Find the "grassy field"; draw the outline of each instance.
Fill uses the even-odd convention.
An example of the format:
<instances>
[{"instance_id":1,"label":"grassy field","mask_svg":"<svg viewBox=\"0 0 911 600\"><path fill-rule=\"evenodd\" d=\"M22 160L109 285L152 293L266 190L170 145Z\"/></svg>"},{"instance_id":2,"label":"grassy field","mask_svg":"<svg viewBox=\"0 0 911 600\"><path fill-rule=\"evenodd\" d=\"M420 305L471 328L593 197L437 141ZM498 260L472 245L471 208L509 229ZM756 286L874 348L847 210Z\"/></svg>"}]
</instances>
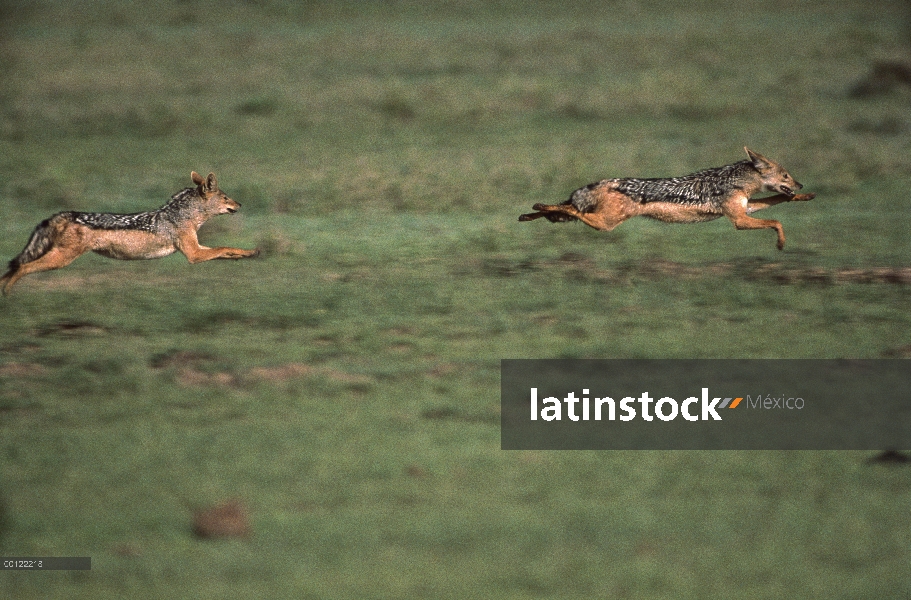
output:
<instances>
[{"instance_id":1,"label":"grassy field","mask_svg":"<svg viewBox=\"0 0 911 600\"><path fill-rule=\"evenodd\" d=\"M92 556L88 572L0 572L0 598L909 598L911 484L907 467L868 464L869 452L504 452L499 449L499 360L503 358L911 357L911 285L894 275L909 266L910 85L875 65L909 64L911 36L905 3L774 2L723 9L723 2L438 2L10 2L0 3L0 257L15 257L38 221L59 210L131 212L155 208L190 182L189 171L216 172L222 189L244 206L237 215L216 218L201 230L202 243L262 248L261 259L189 265L181 256L129 264L86 255L64 270L26 277L0 305L0 556ZM728 221L680 227L635 219L606 234L576 224L518 223L534 202L562 202L574 188L604 177L677 175L742 159L744 144L782 162L817 199L766 211L783 222L789 245L778 253L772 231L735 231ZM234 498L247 507L252 534L248 539L204 540L193 535L193 512Z\"/></svg>"}]
</instances>

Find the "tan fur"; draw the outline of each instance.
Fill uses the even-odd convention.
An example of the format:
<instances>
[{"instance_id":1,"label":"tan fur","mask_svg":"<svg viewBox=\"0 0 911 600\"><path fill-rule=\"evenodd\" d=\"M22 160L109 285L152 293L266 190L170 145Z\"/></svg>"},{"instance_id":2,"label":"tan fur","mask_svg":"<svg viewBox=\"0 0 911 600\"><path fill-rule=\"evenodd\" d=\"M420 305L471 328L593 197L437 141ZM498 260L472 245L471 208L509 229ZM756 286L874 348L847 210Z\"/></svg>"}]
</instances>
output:
<instances>
[{"instance_id":1,"label":"tan fur","mask_svg":"<svg viewBox=\"0 0 911 600\"><path fill-rule=\"evenodd\" d=\"M197 231L208 219L219 214L232 213L240 208L240 204L229 198L219 189L214 173L204 179L194 171L190 175L197 188L179 193L167 204L156 211L126 215L63 212L55 215L37 227L25 250L10 263L10 268L0 281L4 295L22 276L64 267L86 252L92 251L109 258L128 260L161 258L180 250L192 264L218 258L235 259L257 256L258 251L227 247L209 248L198 243ZM103 227L77 222L86 219L112 225Z\"/></svg>"},{"instance_id":2,"label":"tan fur","mask_svg":"<svg viewBox=\"0 0 911 600\"><path fill-rule=\"evenodd\" d=\"M774 228L777 234L777 246L780 251L785 246L785 237L781 223L775 220L754 218L749 214L784 202L812 200L816 194L793 194L793 190L802 188L782 166L745 147L750 160L729 167L744 165L736 179L726 179L726 167L708 170L682 178L657 180L654 188L659 189L663 184L671 194L702 176L706 180L715 177L712 183L715 189L725 190L721 195L709 197L664 202L659 194L640 202L618 189L624 182L641 180L604 180L577 190L567 202L557 205L534 204L532 213L521 215L519 221L529 221L544 217L553 221L566 220L578 220L598 230L609 231L630 218L642 216L670 223L692 223L709 221L726 216L738 230ZM770 197L753 200L751 196L766 191L784 191ZM576 205L577 198L584 198L586 210L579 210ZM752 170L746 167L751 160Z\"/></svg>"}]
</instances>

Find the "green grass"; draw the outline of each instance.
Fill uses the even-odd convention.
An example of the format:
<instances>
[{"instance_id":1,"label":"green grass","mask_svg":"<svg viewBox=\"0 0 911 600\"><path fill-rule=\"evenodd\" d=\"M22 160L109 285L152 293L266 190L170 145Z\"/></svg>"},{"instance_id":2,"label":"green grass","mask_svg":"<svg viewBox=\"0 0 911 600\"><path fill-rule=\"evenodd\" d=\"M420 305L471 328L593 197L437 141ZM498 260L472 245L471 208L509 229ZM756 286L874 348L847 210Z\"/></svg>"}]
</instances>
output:
<instances>
[{"instance_id":1,"label":"green grass","mask_svg":"<svg viewBox=\"0 0 911 600\"><path fill-rule=\"evenodd\" d=\"M0 597L553 598L907 598L911 495L904 469L866 464L867 452L504 452L499 449L499 360L503 358L909 357L911 286L847 278L847 270L909 267L907 88L860 100L847 94L877 60L903 60L909 50L904 7L874 12L862 3L752 5L724 11L714 3L484 3L461 0L426 8L426 3L65 3L3 4L0 13L0 256L14 257L37 222L58 210L139 212L159 205L189 182L189 170L217 172L221 187L244 207L203 227L203 243L263 248L262 259L190 265L181 257L129 264L87 255L63 270L24 278L0 307L0 555L91 555L92 572L0 573ZM680 227L635 219L606 234L577 225L516 222L536 202L563 201L573 189L601 177L676 175L740 159L745 144L783 163L817 199L767 211L783 221L789 245L778 253L772 231L735 231L727 221ZM204 541L192 536L192 511L240 497L253 515L250 540Z\"/></svg>"}]
</instances>

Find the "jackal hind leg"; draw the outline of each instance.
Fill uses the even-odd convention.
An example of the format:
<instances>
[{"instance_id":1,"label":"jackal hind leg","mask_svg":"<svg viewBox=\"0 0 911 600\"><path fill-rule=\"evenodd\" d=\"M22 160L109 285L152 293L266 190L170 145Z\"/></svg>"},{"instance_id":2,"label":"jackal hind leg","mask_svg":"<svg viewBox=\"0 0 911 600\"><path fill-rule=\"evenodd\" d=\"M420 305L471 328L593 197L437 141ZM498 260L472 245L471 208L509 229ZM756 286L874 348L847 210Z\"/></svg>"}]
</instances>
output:
<instances>
[{"instance_id":1,"label":"jackal hind leg","mask_svg":"<svg viewBox=\"0 0 911 600\"><path fill-rule=\"evenodd\" d=\"M45 271L58 269L67 266L84 253L88 251L87 247L55 247L39 258L33 261L22 264L15 271L11 270L6 273L0 281L4 295L6 295L12 287L18 280L27 275Z\"/></svg>"},{"instance_id":2,"label":"jackal hind leg","mask_svg":"<svg viewBox=\"0 0 911 600\"><path fill-rule=\"evenodd\" d=\"M630 217L617 214L615 215L602 210L596 210L592 212L581 212L570 203L555 205L534 204L533 209L538 212L520 216L520 220L525 221L543 217L553 221L578 219L590 227L603 231L609 231Z\"/></svg>"}]
</instances>

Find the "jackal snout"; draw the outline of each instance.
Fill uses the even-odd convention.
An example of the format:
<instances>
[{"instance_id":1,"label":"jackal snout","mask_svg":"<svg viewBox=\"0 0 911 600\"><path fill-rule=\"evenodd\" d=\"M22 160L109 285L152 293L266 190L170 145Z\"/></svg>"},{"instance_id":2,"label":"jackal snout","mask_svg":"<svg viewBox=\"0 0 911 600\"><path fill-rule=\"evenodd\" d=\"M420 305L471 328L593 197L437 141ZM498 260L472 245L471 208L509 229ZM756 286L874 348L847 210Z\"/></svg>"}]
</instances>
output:
<instances>
[{"instance_id":1,"label":"jackal snout","mask_svg":"<svg viewBox=\"0 0 911 600\"><path fill-rule=\"evenodd\" d=\"M803 185L796 181L791 178L791 186L780 184L773 185L768 187L770 191L776 191L784 194L790 197L796 196L796 191L802 189Z\"/></svg>"}]
</instances>

